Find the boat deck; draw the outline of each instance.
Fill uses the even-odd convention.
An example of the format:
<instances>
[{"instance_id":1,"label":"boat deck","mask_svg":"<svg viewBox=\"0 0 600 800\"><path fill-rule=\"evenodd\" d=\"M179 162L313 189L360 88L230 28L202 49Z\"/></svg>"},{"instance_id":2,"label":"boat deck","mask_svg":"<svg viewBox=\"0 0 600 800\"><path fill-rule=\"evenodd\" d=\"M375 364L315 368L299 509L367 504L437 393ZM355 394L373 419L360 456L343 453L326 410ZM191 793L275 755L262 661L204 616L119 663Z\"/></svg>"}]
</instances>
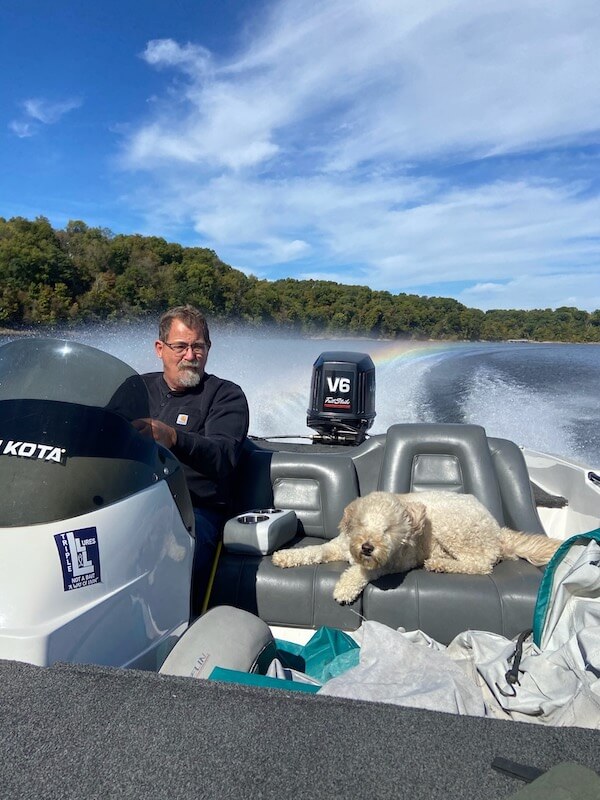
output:
<instances>
[{"instance_id":1,"label":"boat deck","mask_svg":"<svg viewBox=\"0 0 600 800\"><path fill-rule=\"evenodd\" d=\"M561 762L574 761L600 772L599 732L572 728L546 728L538 725L452 715L380 704L93 666L61 665L45 668L5 661L0 662L0 706L3 710L2 753L0 760L1 797L38 800L111 797L132 800L154 797L181 800L204 798L358 798L369 797L420 800L450 800L460 798L499 800L517 792L524 784L491 769L491 761L499 756L545 770Z\"/></svg>"}]
</instances>

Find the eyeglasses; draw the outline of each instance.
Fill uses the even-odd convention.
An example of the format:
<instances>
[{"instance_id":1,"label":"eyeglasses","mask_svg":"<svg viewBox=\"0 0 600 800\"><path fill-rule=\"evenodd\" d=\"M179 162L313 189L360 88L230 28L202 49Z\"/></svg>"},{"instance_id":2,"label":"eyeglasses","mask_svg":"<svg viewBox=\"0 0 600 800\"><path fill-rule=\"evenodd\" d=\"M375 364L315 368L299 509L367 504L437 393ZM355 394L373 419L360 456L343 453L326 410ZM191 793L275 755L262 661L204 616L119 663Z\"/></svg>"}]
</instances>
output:
<instances>
[{"instance_id":1,"label":"eyeglasses","mask_svg":"<svg viewBox=\"0 0 600 800\"><path fill-rule=\"evenodd\" d=\"M187 344L182 342L177 342L173 343L163 342L163 344L170 348L176 355L185 355L190 347L195 355L205 355L208 351L209 347L210 346L203 342L196 342L191 344Z\"/></svg>"}]
</instances>

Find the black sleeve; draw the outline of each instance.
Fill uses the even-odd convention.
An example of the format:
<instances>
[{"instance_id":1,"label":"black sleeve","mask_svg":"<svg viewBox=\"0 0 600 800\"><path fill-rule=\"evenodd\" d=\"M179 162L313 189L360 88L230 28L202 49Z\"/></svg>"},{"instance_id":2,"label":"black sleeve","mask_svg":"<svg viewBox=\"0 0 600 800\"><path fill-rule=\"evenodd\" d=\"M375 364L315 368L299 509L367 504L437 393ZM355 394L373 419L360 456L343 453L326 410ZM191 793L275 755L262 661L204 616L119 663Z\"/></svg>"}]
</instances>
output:
<instances>
[{"instance_id":1,"label":"black sleeve","mask_svg":"<svg viewBox=\"0 0 600 800\"><path fill-rule=\"evenodd\" d=\"M177 429L177 442L171 450L180 461L207 478L217 482L227 477L236 466L242 446L248 431L249 413L246 397L240 387L230 382L223 382L216 391L206 418L203 434L184 431Z\"/></svg>"}]
</instances>

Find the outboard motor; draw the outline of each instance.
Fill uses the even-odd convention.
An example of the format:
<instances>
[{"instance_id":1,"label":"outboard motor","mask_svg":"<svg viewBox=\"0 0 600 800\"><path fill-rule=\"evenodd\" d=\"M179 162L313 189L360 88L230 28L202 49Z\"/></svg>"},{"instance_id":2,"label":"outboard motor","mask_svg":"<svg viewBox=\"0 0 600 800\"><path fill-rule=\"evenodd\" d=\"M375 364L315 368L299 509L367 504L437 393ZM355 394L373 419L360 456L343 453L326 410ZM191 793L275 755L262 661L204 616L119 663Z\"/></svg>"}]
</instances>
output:
<instances>
[{"instance_id":1,"label":"outboard motor","mask_svg":"<svg viewBox=\"0 0 600 800\"><path fill-rule=\"evenodd\" d=\"M313 441L334 444L358 444L366 439L366 432L371 426L376 415L375 408L375 367L370 356L364 353L344 351L329 351L321 354L314 363L312 377L310 407L307 412L307 425L317 431L317 436L313 437Z\"/></svg>"},{"instance_id":2,"label":"outboard motor","mask_svg":"<svg viewBox=\"0 0 600 800\"><path fill-rule=\"evenodd\" d=\"M114 357L86 345L51 339L20 339L0 347L0 587L0 658L46 665L62 661L157 669L189 623L191 574L194 545L193 509L181 465L169 451L137 432L130 422L150 415L145 382L133 369Z\"/></svg>"}]
</instances>

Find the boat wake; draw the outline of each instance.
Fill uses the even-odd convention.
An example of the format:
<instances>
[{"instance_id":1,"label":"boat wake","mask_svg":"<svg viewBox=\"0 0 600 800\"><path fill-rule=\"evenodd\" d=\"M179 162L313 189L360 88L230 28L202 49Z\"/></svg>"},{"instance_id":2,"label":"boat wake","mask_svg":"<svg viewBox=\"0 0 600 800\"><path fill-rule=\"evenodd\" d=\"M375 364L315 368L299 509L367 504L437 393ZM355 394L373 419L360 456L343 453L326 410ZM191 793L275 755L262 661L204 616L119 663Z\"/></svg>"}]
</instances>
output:
<instances>
[{"instance_id":1,"label":"boat wake","mask_svg":"<svg viewBox=\"0 0 600 800\"><path fill-rule=\"evenodd\" d=\"M597 402L597 377L600 372L600 347L592 345L481 343L395 342L364 339L313 339L293 337L269 330L219 328L218 324L211 327L213 344L207 369L240 384L248 396L251 414L250 434L257 436L311 435L305 419L309 402L312 365L322 351L347 350L368 353L376 364L376 417L369 433L384 433L394 422L466 422L484 425L489 435L511 439L524 446L571 458L600 467L600 409ZM147 323L134 325L88 326L58 335L101 348L121 359L140 372L159 370L161 366L153 351L155 327Z\"/></svg>"}]
</instances>

